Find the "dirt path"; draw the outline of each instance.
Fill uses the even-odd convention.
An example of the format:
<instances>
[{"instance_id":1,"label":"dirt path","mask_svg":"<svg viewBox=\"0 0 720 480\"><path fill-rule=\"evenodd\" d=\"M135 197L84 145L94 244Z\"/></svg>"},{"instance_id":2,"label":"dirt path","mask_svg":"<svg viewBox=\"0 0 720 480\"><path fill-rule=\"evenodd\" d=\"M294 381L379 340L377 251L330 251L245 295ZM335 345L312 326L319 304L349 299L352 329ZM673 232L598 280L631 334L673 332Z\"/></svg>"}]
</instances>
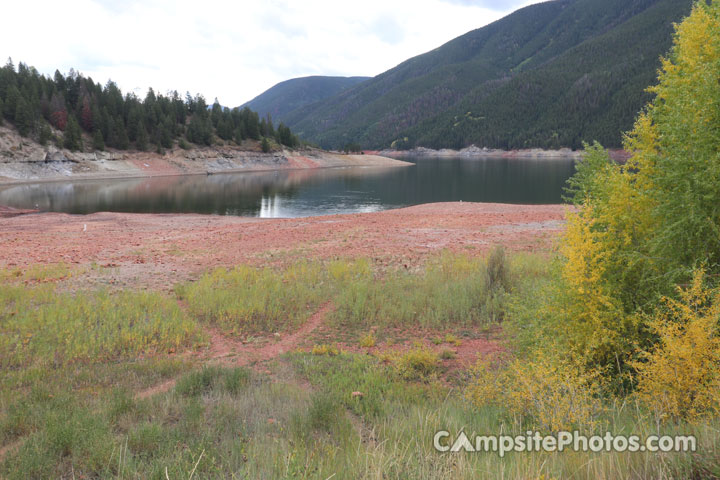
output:
<instances>
[{"instance_id":1,"label":"dirt path","mask_svg":"<svg viewBox=\"0 0 720 480\"><path fill-rule=\"evenodd\" d=\"M287 352L297 349L308 336L323 323L326 317L333 309L333 305L329 301L318 309L298 330L286 336L281 336L279 340L273 343L256 347L228 337L215 328L207 329L210 336L210 345L207 351L201 354L200 360L206 363L218 363L225 366L246 366L258 364L271 360ZM143 399L166 392L173 388L176 383L176 379L172 379L136 394L136 399Z\"/></svg>"}]
</instances>

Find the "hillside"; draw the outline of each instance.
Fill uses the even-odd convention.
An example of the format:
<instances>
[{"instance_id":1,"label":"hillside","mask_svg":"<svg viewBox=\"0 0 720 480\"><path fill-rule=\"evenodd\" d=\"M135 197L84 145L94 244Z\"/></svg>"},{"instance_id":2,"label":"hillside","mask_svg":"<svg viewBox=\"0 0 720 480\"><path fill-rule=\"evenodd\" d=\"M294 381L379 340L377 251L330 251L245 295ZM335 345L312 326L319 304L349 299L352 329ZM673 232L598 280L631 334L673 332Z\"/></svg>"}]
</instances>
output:
<instances>
[{"instance_id":1,"label":"hillside","mask_svg":"<svg viewBox=\"0 0 720 480\"><path fill-rule=\"evenodd\" d=\"M6 65L0 69L0 126L5 121L14 126L20 135L45 146L83 152L103 151L107 147L118 150L154 151L161 153L176 146L186 150L201 146L226 145L240 145L247 140L261 142L264 153L281 146L292 148L300 144L298 138L282 123L275 128L271 119L263 118L248 108L225 109L216 100L210 108L201 94L193 97L188 93L183 100L176 90L167 95L157 94L150 88L143 100L131 93L125 95L113 81L107 81L104 85L71 69L67 76L56 71L52 78L21 62L16 69L10 58Z\"/></svg>"},{"instance_id":2,"label":"hillside","mask_svg":"<svg viewBox=\"0 0 720 480\"><path fill-rule=\"evenodd\" d=\"M342 77L320 76L309 76L289 80L279 83L242 106L257 112L263 118L270 114L273 120L282 122L291 111L333 96L370 78L371 77Z\"/></svg>"},{"instance_id":3,"label":"hillside","mask_svg":"<svg viewBox=\"0 0 720 480\"><path fill-rule=\"evenodd\" d=\"M579 147L582 141L597 139L609 147L620 147L621 133L632 126L636 114L649 99L644 89L654 80L660 56L666 53L672 41L672 25L690 12L691 0L556 0L527 7L487 26L463 35L432 51L411 59L380 75L327 99L295 110L283 118L302 137L325 147L338 147L354 140L367 148L407 147L460 148L472 144L497 148L537 148Z\"/></svg>"}]
</instances>

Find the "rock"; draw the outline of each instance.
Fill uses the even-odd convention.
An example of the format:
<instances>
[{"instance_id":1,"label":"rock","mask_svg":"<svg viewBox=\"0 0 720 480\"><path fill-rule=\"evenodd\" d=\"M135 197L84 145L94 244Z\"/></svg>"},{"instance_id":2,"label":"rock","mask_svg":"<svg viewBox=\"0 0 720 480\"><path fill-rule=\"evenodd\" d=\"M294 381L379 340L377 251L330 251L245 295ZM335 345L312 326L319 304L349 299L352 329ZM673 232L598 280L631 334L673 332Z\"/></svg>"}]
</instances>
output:
<instances>
[{"instance_id":1,"label":"rock","mask_svg":"<svg viewBox=\"0 0 720 480\"><path fill-rule=\"evenodd\" d=\"M62 151L58 150L56 151L48 152L45 158L46 163L47 162L67 162L68 160Z\"/></svg>"}]
</instances>

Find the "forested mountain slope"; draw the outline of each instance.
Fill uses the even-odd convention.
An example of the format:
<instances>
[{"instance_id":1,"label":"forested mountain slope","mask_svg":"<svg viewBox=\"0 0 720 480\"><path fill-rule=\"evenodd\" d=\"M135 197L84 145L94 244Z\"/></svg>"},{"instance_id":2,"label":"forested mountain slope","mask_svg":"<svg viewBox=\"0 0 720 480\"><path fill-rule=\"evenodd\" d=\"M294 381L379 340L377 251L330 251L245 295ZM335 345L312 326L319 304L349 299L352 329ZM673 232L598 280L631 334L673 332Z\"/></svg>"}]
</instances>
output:
<instances>
[{"instance_id":1,"label":"forested mountain slope","mask_svg":"<svg viewBox=\"0 0 720 480\"><path fill-rule=\"evenodd\" d=\"M672 41L672 25L689 13L692 0L556 0L527 7L487 26L463 35L432 51L411 59L384 73L327 99L295 110L283 118L302 137L326 147L338 147L350 142L358 142L367 148L452 147L457 148L473 144L495 148L579 147L582 141L596 139L611 147L621 146L621 132L630 129L636 114L649 99L645 89L655 78L660 56L666 53Z\"/></svg>"},{"instance_id":2,"label":"forested mountain slope","mask_svg":"<svg viewBox=\"0 0 720 480\"><path fill-rule=\"evenodd\" d=\"M283 121L288 113L294 110L327 98L333 96L346 89L369 79L371 77L342 77L320 76L310 76L308 77L296 78L279 83L252 100L244 104L243 107L248 107L252 110L258 112L262 118L269 114L274 121Z\"/></svg>"}]
</instances>

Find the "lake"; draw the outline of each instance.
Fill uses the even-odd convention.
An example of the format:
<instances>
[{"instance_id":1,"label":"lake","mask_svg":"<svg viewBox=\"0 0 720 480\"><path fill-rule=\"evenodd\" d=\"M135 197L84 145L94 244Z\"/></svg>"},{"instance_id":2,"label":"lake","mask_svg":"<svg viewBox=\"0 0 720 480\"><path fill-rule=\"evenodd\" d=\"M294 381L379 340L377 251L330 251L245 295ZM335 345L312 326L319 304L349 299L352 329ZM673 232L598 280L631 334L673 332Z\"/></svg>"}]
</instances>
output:
<instances>
[{"instance_id":1,"label":"lake","mask_svg":"<svg viewBox=\"0 0 720 480\"><path fill-rule=\"evenodd\" d=\"M565 159L545 159L539 160L491 158L478 159L458 158L417 158L408 160L415 164L409 167L375 168L342 168L218 174L206 176L182 176L127 179L72 181L0 186L0 204L20 208L38 208L45 211L85 214L103 211L147 213L196 213L274 218L377 211L426 203L455 201L527 204L546 204L561 203L562 188L574 171L574 161Z\"/></svg>"}]
</instances>

